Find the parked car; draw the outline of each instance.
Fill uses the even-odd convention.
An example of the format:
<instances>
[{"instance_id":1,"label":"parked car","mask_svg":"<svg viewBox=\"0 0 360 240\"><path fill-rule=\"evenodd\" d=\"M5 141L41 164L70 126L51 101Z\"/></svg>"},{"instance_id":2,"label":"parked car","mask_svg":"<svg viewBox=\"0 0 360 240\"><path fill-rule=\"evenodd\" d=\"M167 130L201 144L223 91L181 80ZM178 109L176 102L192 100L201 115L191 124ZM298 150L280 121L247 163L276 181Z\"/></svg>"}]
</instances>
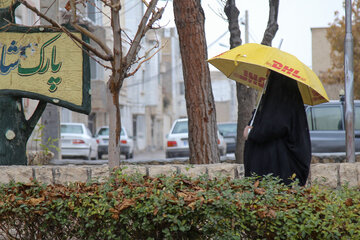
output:
<instances>
[{"instance_id":1,"label":"parked car","mask_svg":"<svg viewBox=\"0 0 360 240\"><path fill-rule=\"evenodd\" d=\"M133 158L134 152L134 145L132 137L128 135L126 130L122 126L120 134L120 150L121 154L124 154L126 159ZM96 139L99 145L98 150L98 158L101 159L103 154L108 154L109 134L109 128L108 126L104 126L99 128L96 135Z\"/></svg>"},{"instance_id":2,"label":"parked car","mask_svg":"<svg viewBox=\"0 0 360 240\"><path fill-rule=\"evenodd\" d=\"M82 123L60 123L61 141L61 153L63 157L82 157L85 159L96 159L97 155L98 145L90 130Z\"/></svg>"},{"instance_id":3,"label":"parked car","mask_svg":"<svg viewBox=\"0 0 360 240\"><path fill-rule=\"evenodd\" d=\"M235 153L236 146L237 130L237 123L235 122L225 122L221 123L218 123L218 129L220 133L223 137L227 145L227 153Z\"/></svg>"},{"instance_id":4,"label":"parked car","mask_svg":"<svg viewBox=\"0 0 360 240\"><path fill-rule=\"evenodd\" d=\"M343 101L330 101L330 102L312 106L306 106L306 111L311 141L312 153L341 153L345 154L346 150L345 139L345 107ZM355 136L355 151L360 153L360 101L356 100L354 103L354 112L355 118L354 122Z\"/></svg>"},{"instance_id":5,"label":"parked car","mask_svg":"<svg viewBox=\"0 0 360 240\"><path fill-rule=\"evenodd\" d=\"M182 118L184 119L179 119L175 120L169 133L167 137L166 158L181 157L188 157L189 155L188 131L188 119L186 118ZM218 131L218 143L220 154L221 156L226 155L226 143L224 139Z\"/></svg>"}]
</instances>

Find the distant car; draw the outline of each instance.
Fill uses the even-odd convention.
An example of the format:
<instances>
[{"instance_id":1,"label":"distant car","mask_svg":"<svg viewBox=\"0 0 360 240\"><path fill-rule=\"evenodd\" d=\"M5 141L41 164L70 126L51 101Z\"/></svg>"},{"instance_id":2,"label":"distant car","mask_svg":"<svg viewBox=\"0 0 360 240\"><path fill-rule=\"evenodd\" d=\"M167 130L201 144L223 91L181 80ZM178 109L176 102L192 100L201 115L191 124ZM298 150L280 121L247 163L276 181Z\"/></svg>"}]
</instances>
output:
<instances>
[{"instance_id":1,"label":"distant car","mask_svg":"<svg viewBox=\"0 0 360 240\"><path fill-rule=\"evenodd\" d=\"M235 122L225 122L223 123L218 123L218 129L220 133L223 137L224 138L227 145L227 153L235 153L236 146L237 130L237 123Z\"/></svg>"},{"instance_id":2,"label":"distant car","mask_svg":"<svg viewBox=\"0 0 360 240\"><path fill-rule=\"evenodd\" d=\"M92 135L91 131L82 123L60 123L61 141L61 152L62 156L67 157L82 157L85 159L97 159L97 148L98 148L96 140Z\"/></svg>"},{"instance_id":3,"label":"distant car","mask_svg":"<svg viewBox=\"0 0 360 240\"><path fill-rule=\"evenodd\" d=\"M167 137L166 158L183 157L188 157L189 155L188 131L188 120L189 119L185 118L183 119L179 119L175 120L169 133ZM221 156L226 155L226 143L224 139L218 131L218 143L220 154Z\"/></svg>"},{"instance_id":4,"label":"distant car","mask_svg":"<svg viewBox=\"0 0 360 240\"><path fill-rule=\"evenodd\" d=\"M98 150L98 158L101 159L104 154L108 155L109 134L109 128L108 126L104 126L100 128L99 128L96 135L96 141L97 141L99 145ZM120 138L120 150L121 154L124 154L126 159L133 158L134 152L134 146L133 139L128 135L126 130L124 128L121 129Z\"/></svg>"},{"instance_id":5,"label":"distant car","mask_svg":"<svg viewBox=\"0 0 360 240\"><path fill-rule=\"evenodd\" d=\"M346 150L345 139L345 109L344 102L338 101L330 101L330 102L312 106L305 106L311 141L312 153L340 153L345 154ZM354 103L354 112L355 117L354 121L355 137L355 152L360 152L360 101L356 100Z\"/></svg>"}]
</instances>

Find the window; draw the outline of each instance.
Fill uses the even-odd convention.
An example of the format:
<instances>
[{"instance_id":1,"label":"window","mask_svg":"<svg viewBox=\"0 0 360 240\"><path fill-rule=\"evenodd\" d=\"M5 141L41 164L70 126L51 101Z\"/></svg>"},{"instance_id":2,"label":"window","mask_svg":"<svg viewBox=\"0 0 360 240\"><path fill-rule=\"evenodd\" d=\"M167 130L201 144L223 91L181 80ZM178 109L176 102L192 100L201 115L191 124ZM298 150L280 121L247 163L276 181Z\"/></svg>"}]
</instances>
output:
<instances>
[{"instance_id":1,"label":"window","mask_svg":"<svg viewBox=\"0 0 360 240\"><path fill-rule=\"evenodd\" d=\"M356 107L355 108L354 113L355 111L355 116L354 129L356 130L360 130L360 106Z\"/></svg>"},{"instance_id":2,"label":"window","mask_svg":"<svg viewBox=\"0 0 360 240\"><path fill-rule=\"evenodd\" d=\"M89 0L87 0L86 14L88 19L89 19L95 24L101 24L102 18L102 12L101 1Z\"/></svg>"},{"instance_id":3,"label":"window","mask_svg":"<svg viewBox=\"0 0 360 240\"><path fill-rule=\"evenodd\" d=\"M188 133L188 121L180 121L176 123L172 132L173 133Z\"/></svg>"},{"instance_id":4,"label":"window","mask_svg":"<svg viewBox=\"0 0 360 240\"><path fill-rule=\"evenodd\" d=\"M313 130L312 116L311 112L311 108L308 108L306 111L307 120L309 129L310 131Z\"/></svg>"},{"instance_id":5,"label":"window","mask_svg":"<svg viewBox=\"0 0 360 240\"><path fill-rule=\"evenodd\" d=\"M96 22L96 14L95 1L93 0L88 0L88 4L87 5L88 9L87 12L88 18L92 20L94 22Z\"/></svg>"},{"instance_id":6,"label":"window","mask_svg":"<svg viewBox=\"0 0 360 240\"><path fill-rule=\"evenodd\" d=\"M83 129L81 125L61 125L61 133L72 133L83 134Z\"/></svg>"},{"instance_id":7,"label":"window","mask_svg":"<svg viewBox=\"0 0 360 240\"><path fill-rule=\"evenodd\" d=\"M222 133L224 135L228 135L232 133L236 134L237 132L237 123L229 123L227 124L218 124L218 128L221 134Z\"/></svg>"},{"instance_id":8,"label":"window","mask_svg":"<svg viewBox=\"0 0 360 240\"><path fill-rule=\"evenodd\" d=\"M86 133L87 131L88 136L93 136L93 135L89 128L86 128Z\"/></svg>"},{"instance_id":9,"label":"window","mask_svg":"<svg viewBox=\"0 0 360 240\"><path fill-rule=\"evenodd\" d=\"M101 136L109 136L109 128L101 128L99 131L98 135Z\"/></svg>"},{"instance_id":10,"label":"window","mask_svg":"<svg viewBox=\"0 0 360 240\"><path fill-rule=\"evenodd\" d=\"M324 107L313 107L312 109L313 129L310 128L310 130L339 130L343 130L342 115L340 106L328 106ZM309 118L308 116L308 120L309 122Z\"/></svg>"},{"instance_id":11,"label":"window","mask_svg":"<svg viewBox=\"0 0 360 240\"><path fill-rule=\"evenodd\" d=\"M92 58L90 56L90 75L92 80L94 80L98 79L97 76L97 65L96 61Z\"/></svg>"}]
</instances>

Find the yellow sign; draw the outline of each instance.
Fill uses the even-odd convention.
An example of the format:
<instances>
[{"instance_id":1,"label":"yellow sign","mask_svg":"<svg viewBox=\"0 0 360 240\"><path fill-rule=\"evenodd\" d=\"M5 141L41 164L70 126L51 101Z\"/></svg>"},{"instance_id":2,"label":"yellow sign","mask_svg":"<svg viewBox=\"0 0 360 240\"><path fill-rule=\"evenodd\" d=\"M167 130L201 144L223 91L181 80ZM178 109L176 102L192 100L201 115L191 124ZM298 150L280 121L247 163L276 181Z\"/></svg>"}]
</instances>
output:
<instances>
[{"instance_id":1,"label":"yellow sign","mask_svg":"<svg viewBox=\"0 0 360 240\"><path fill-rule=\"evenodd\" d=\"M0 32L0 48L1 52L0 65L0 90L16 90L43 95L49 97L55 104L61 100L77 105L82 105L83 97L83 56L82 49L73 42L65 33L56 32L23 33L9 32ZM81 34L77 32L79 38L81 38ZM3 0L0 4L6 4Z\"/></svg>"},{"instance_id":2,"label":"yellow sign","mask_svg":"<svg viewBox=\"0 0 360 240\"><path fill-rule=\"evenodd\" d=\"M14 0L0 0L0 8L6 8L11 6L12 3L13 5Z\"/></svg>"}]
</instances>

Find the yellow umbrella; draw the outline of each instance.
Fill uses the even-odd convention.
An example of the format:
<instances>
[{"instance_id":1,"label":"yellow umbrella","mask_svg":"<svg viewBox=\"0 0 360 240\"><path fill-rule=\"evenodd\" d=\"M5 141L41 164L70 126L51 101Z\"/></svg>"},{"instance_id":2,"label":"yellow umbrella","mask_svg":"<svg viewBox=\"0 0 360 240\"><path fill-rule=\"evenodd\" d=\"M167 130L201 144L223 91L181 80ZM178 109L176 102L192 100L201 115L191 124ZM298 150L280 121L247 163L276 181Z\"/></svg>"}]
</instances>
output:
<instances>
[{"instance_id":1,"label":"yellow umbrella","mask_svg":"<svg viewBox=\"0 0 360 240\"><path fill-rule=\"evenodd\" d=\"M271 70L277 72L297 81L300 92L304 103L310 105L314 105L330 101L321 82L314 72L308 67L294 56L276 48L254 43L248 43L227 51L208 60L208 61L222 72L229 78L253 88L260 90L264 88L265 82Z\"/></svg>"}]
</instances>

